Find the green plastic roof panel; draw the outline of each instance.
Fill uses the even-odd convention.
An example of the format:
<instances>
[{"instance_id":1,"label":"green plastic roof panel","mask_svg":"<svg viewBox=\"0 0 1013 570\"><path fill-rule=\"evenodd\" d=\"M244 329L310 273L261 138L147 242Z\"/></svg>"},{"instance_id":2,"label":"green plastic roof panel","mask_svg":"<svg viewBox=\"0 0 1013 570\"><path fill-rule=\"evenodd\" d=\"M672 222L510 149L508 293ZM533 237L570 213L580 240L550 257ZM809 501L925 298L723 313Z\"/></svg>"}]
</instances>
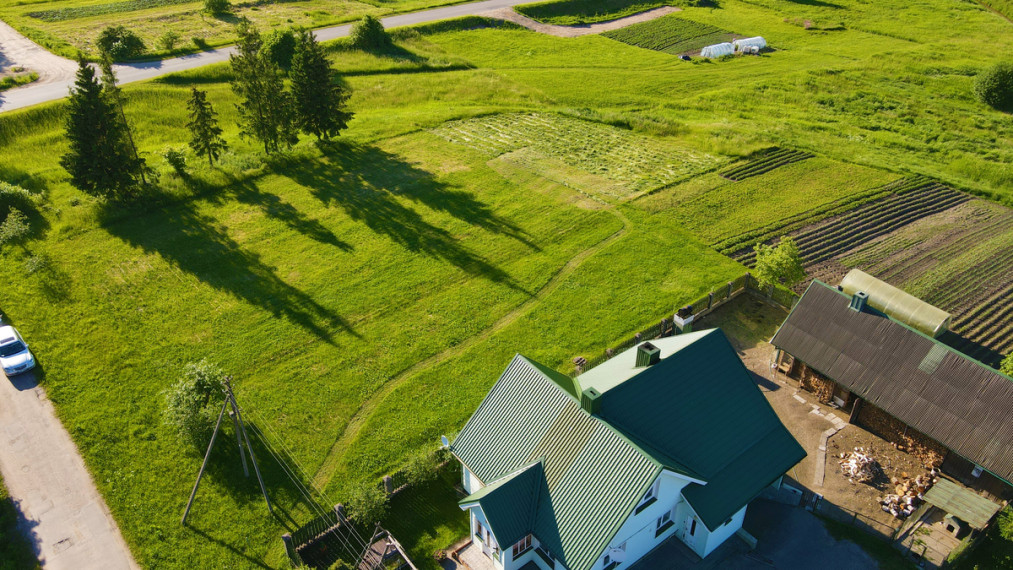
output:
<instances>
[{"instance_id":1,"label":"green plastic roof panel","mask_svg":"<svg viewBox=\"0 0 1013 570\"><path fill-rule=\"evenodd\" d=\"M945 478L941 478L925 493L924 500L957 517L979 530L985 527L1001 506L979 495L971 490Z\"/></svg>"}]
</instances>

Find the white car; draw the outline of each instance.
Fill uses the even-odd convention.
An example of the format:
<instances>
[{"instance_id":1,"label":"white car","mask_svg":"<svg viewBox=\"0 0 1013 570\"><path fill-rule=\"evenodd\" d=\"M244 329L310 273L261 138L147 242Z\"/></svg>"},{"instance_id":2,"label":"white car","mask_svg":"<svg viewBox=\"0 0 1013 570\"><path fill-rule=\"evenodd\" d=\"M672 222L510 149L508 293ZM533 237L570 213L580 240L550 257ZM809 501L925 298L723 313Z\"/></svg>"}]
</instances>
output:
<instances>
[{"instance_id":1,"label":"white car","mask_svg":"<svg viewBox=\"0 0 1013 570\"><path fill-rule=\"evenodd\" d=\"M35 367L36 361L20 334L11 326L0 326L0 366L8 377L17 374L30 370Z\"/></svg>"}]
</instances>

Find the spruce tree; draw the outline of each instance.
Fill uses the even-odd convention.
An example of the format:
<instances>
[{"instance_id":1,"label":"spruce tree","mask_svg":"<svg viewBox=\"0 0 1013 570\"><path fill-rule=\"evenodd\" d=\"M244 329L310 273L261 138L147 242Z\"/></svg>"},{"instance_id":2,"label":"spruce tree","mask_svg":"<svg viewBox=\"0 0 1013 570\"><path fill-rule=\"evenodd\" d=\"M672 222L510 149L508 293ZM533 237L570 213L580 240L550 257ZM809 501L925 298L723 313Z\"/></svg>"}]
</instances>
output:
<instances>
[{"instance_id":1,"label":"spruce tree","mask_svg":"<svg viewBox=\"0 0 1013 570\"><path fill-rule=\"evenodd\" d=\"M123 122L95 76L95 70L81 57L75 83L70 93L66 126L69 150L60 160L60 164L69 172L73 186L92 195L109 198L122 198L132 195L136 190L141 163L132 153L123 128Z\"/></svg>"},{"instance_id":2,"label":"spruce tree","mask_svg":"<svg viewBox=\"0 0 1013 570\"><path fill-rule=\"evenodd\" d=\"M103 93L114 106L122 123L121 127L126 136L126 140L137 165L137 171L143 184L147 183L145 176L145 161L139 157L138 151L134 140L132 132L123 109L122 94L121 90L118 86L118 81L113 69L112 56L107 52L101 52L100 68L102 73L101 78L101 83L103 87Z\"/></svg>"},{"instance_id":3,"label":"spruce tree","mask_svg":"<svg viewBox=\"0 0 1013 570\"><path fill-rule=\"evenodd\" d=\"M196 87L192 87L191 96L188 106L190 119L187 125L191 133L190 147L199 155L206 156L212 166L219 156L221 152L227 148L227 144L221 136L223 130L218 126L217 114L206 97L206 92L198 90Z\"/></svg>"},{"instance_id":4,"label":"spruce tree","mask_svg":"<svg viewBox=\"0 0 1013 570\"><path fill-rule=\"evenodd\" d=\"M266 152L276 152L282 144L290 148L298 139L293 120L291 97L285 89L280 70L262 47L261 35L246 21L242 21L238 28L239 40L236 54L230 55L230 62L234 76L232 83L233 90L242 100L237 106L240 117L241 135L261 141Z\"/></svg>"},{"instance_id":5,"label":"spruce tree","mask_svg":"<svg viewBox=\"0 0 1013 570\"><path fill-rule=\"evenodd\" d=\"M335 82L333 72L323 50L311 32L307 30L297 31L295 52L290 72L296 121L301 131L315 136L320 140L326 140L344 130L352 116L345 108L349 95L348 90Z\"/></svg>"}]
</instances>

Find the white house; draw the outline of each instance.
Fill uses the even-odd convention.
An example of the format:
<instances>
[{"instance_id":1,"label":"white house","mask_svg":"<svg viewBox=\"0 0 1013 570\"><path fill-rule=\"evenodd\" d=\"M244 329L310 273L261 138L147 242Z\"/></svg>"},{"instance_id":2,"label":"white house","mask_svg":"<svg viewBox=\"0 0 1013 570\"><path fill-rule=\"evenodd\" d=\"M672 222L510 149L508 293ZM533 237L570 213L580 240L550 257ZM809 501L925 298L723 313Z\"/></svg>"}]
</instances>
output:
<instances>
[{"instance_id":1,"label":"white house","mask_svg":"<svg viewBox=\"0 0 1013 570\"><path fill-rule=\"evenodd\" d=\"M468 496L459 503L469 514L473 541L499 570L531 569L608 570L628 567L664 541L675 537L703 558L740 529L747 504L806 454L780 422L721 331L715 329L644 342L573 379L519 355L515 357L450 447L463 466L463 484Z\"/></svg>"}]
</instances>

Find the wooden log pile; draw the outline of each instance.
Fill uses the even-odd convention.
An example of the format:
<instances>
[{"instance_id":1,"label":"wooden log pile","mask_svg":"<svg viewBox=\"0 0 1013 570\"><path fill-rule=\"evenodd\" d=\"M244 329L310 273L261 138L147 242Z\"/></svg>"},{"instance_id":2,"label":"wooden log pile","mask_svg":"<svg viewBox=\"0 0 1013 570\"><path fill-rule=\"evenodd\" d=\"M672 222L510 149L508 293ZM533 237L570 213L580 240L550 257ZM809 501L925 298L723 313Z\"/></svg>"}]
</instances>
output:
<instances>
[{"instance_id":1,"label":"wooden log pile","mask_svg":"<svg viewBox=\"0 0 1013 570\"><path fill-rule=\"evenodd\" d=\"M845 452L841 453L840 462L842 473L851 483L858 482L864 483L872 481L882 474L882 470L879 464L872 455L862 447L856 447L853 452Z\"/></svg>"},{"instance_id":2,"label":"wooden log pile","mask_svg":"<svg viewBox=\"0 0 1013 570\"><path fill-rule=\"evenodd\" d=\"M908 478L907 473L901 472L901 478L893 477L890 482L894 485L894 492L883 497L880 501L883 510L898 518L903 519L910 515L924 501L924 495L938 479L938 472L933 468L928 472L913 479Z\"/></svg>"}]
</instances>

